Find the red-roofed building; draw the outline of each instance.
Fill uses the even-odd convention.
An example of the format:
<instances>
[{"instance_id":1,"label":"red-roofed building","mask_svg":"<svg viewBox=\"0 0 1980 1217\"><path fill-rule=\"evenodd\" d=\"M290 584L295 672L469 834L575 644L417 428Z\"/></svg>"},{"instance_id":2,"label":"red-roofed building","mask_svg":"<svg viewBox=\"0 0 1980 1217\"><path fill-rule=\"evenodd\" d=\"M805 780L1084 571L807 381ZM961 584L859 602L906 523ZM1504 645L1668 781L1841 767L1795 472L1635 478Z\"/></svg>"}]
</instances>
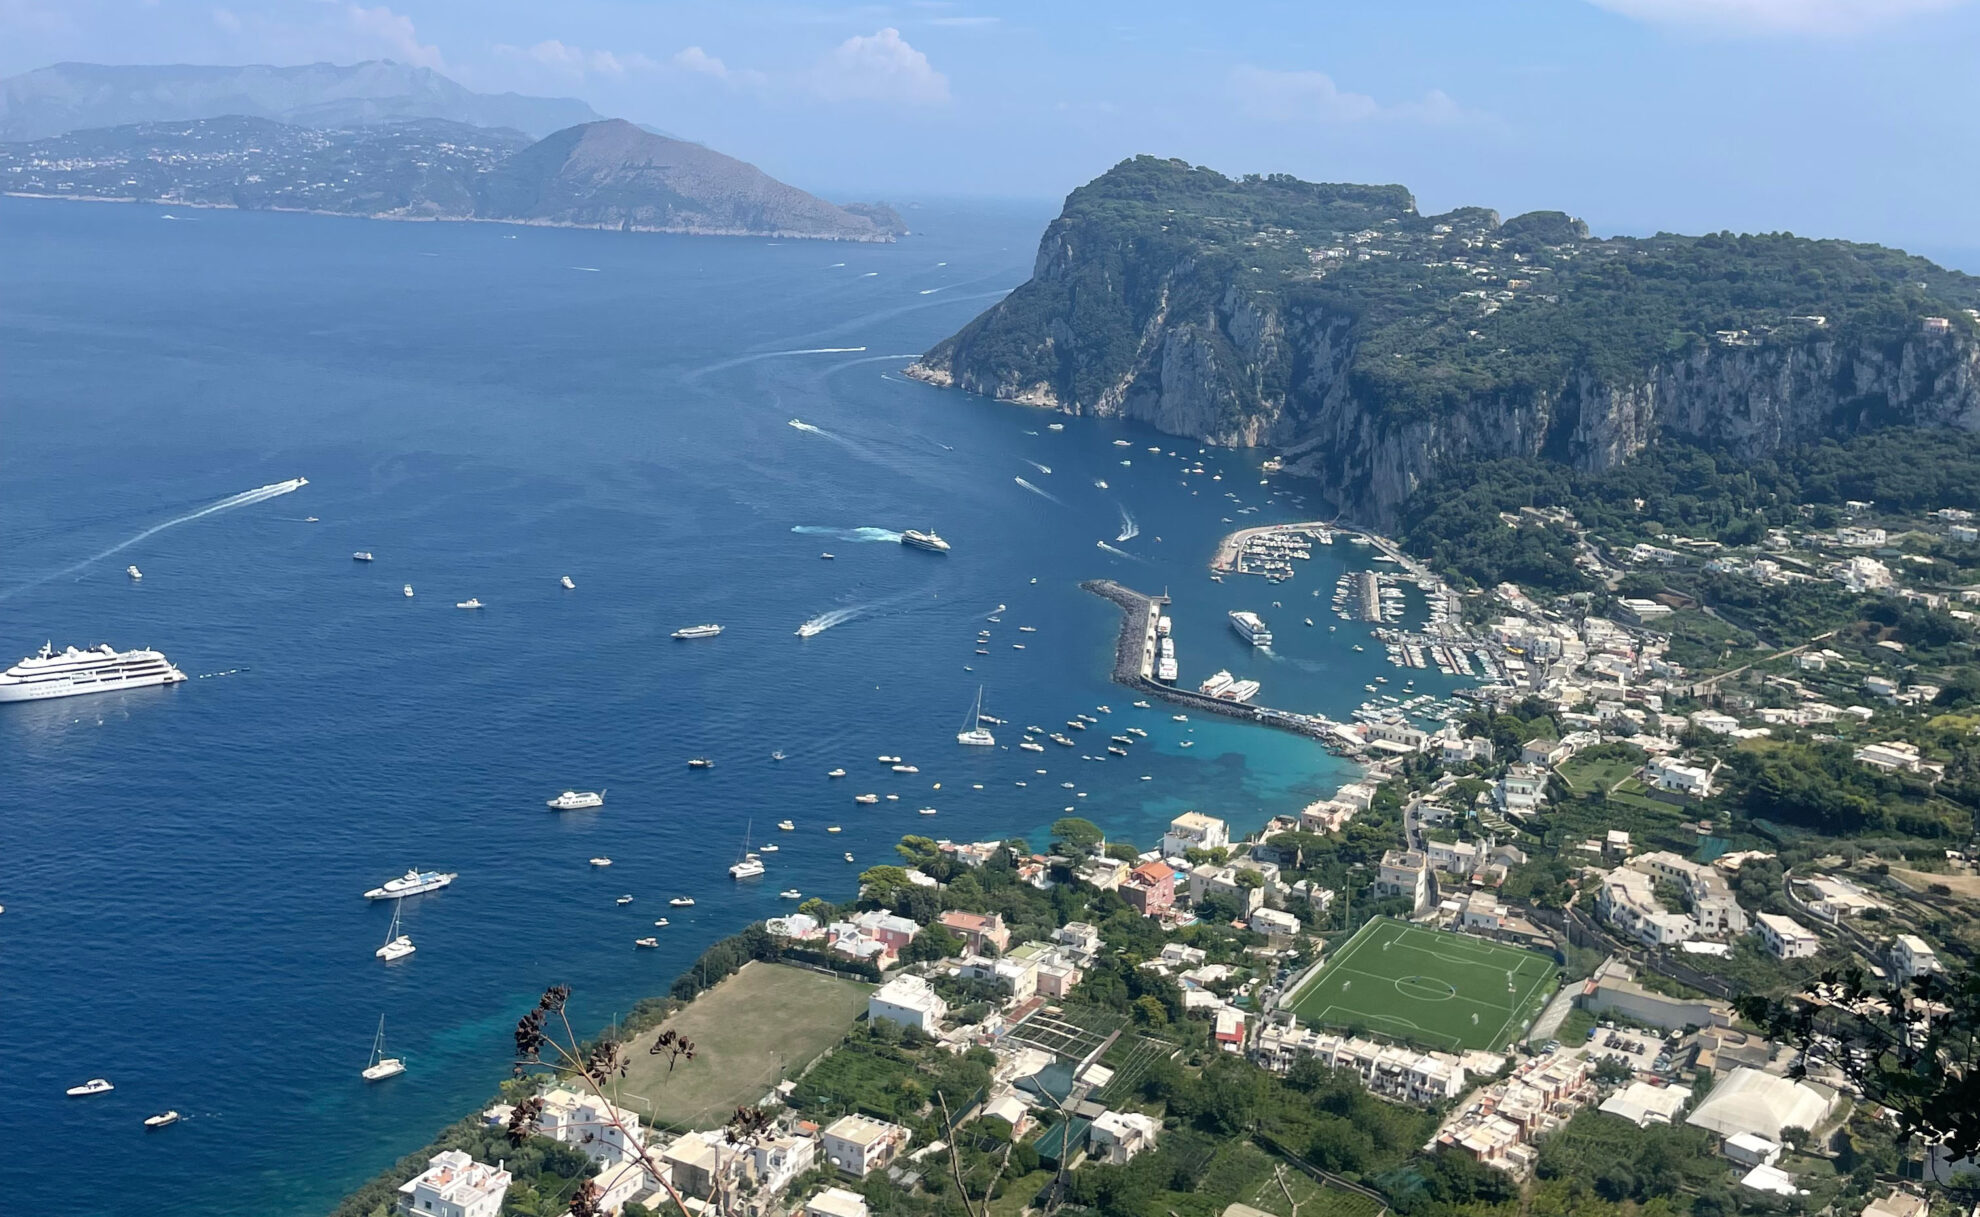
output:
<instances>
[{"instance_id":1,"label":"red-roofed building","mask_svg":"<svg viewBox=\"0 0 1980 1217\"><path fill-rule=\"evenodd\" d=\"M1125 901L1144 916L1158 916L1170 910L1175 898L1175 872L1165 864L1156 861L1142 864L1134 868L1122 882L1118 890Z\"/></svg>"},{"instance_id":2,"label":"red-roofed building","mask_svg":"<svg viewBox=\"0 0 1980 1217\"><path fill-rule=\"evenodd\" d=\"M1009 947L1009 931L999 914L979 914L952 910L940 914L939 923L964 938L970 953L983 954L987 945L1001 955Z\"/></svg>"}]
</instances>

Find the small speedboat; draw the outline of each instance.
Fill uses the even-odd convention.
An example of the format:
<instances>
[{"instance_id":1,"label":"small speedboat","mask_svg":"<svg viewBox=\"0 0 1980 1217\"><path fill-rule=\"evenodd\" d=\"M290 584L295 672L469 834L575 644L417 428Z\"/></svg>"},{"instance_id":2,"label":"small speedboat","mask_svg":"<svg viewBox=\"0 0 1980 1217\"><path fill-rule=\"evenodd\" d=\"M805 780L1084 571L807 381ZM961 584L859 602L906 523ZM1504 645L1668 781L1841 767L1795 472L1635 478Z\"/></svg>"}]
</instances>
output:
<instances>
[{"instance_id":1,"label":"small speedboat","mask_svg":"<svg viewBox=\"0 0 1980 1217\"><path fill-rule=\"evenodd\" d=\"M901 763L902 758L898 756L881 755L877 759L879 763L886 764L896 764Z\"/></svg>"},{"instance_id":2,"label":"small speedboat","mask_svg":"<svg viewBox=\"0 0 1980 1217\"><path fill-rule=\"evenodd\" d=\"M65 1092L69 1097L81 1097L110 1092L115 1088L107 1079L99 1078L94 1078L81 1085L68 1088Z\"/></svg>"},{"instance_id":3,"label":"small speedboat","mask_svg":"<svg viewBox=\"0 0 1980 1217\"><path fill-rule=\"evenodd\" d=\"M786 754L781 750L775 750L771 755L772 761L781 761L786 759Z\"/></svg>"},{"instance_id":4,"label":"small speedboat","mask_svg":"<svg viewBox=\"0 0 1980 1217\"><path fill-rule=\"evenodd\" d=\"M364 562L370 562L374 560L374 554L370 551L357 551L352 554L353 561Z\"/></svg>"},{"instance_id":5,"label":"small speedboat","mask_svg":"<svg viewBox=\"0 0 1980 1217\"><path fill-rule=\"evenodd\" d=\"M794 831L794 822L788 819L778 821L776 827L781 831Z\"/></svg>"},{"instance_id":6,"label":"small speedboat","mask_svg":"<svg viewBox=\"0 0 1980 1217\"><path fill-rule=\"evenodd\" d=\"M161 1113L155 1114L144 1119L143 1124L148 1129L157 1129L165 1127L179 1121L181 1117L179 1112L175 1110L168 1110Z\"/></svg>"},{"instance_id":7,"label":"small speedboat","mask_svg":"<svg viewBox=\"0 0 1980 1217\"><path fill-rule=\"evenodd\" d=\"M475 598L471 598L465 601L457 602L456 609L471 610L478 610L484 607L482 602Z\"/></svg>"},{"instance_id":8,"label":"small speedboat","mask_svg":"<svg viewBox=\"0 0 1980 1217\"><path fill-rule=\"evenodd\" d=\"M601 857L593 857L588 860L589 864L594 867L608 867L612 865L612 859L608 857L599 856Z\"/></svg>"},{"instance_id":9,"label":"small speedboat","mask_svg":"<svg viewBox=\"0 0 1980 1217\"><path fill-rule=\"evenodd\" d=\"M925 807L919 810L918 814L925 816L932 816L938 814L938 809L931 807Z\"/></svg>"},{"instance_id":10,"label":"small speedboat","mask_svg":"<svg viewBox=\"0 0 1980 1217\"><path fill-rule=\"evenodd\" d=\"M855 862L854 855L849 851L844 854L844 859L847 863L851 863Z\"/></svg>"},{"instance_id":11,"label":"small speedboat","mask_svg":"<svg viewBox=\"0 0 1980 1217\"><path fill-rule=\"evenodd\" d=\"M843 831L840 825L831 825L826 828L826 832L829 834L837 834Z\"/></svg>"},{"instance_id":12,"label":"small speedboat","mask_svg":"<svg viewBox=\"0 0 1980 1217\"><path fill-rule=\"evenodd\" d=\"M758 852L780 852L781 847L773 843L758 846Z\"/></svg>"},{"instance_id":13,"label":"small speedboat","mask_svg":"<svg viewBox=\"0 0 1980 1217\"><path fill-rule=\"evenodd\" d=\"M404 585L403 590L404 597L410 598L414 596L414 590L412 585L409 583Z\"/></svg>"},{"instance_id":14,"label":"small speedboat","mask_svg":"<svg viewBox=\"0 0 1980 1217\"><path fill-rule=\"evenodd\" d=\"M576 585L570 576L566 575L560 578L560 586L567 590L574 590Z\"/></svg>"},{"instance_id":15,"label":"small speedboat","mask_svg":"<svg viewBox=\"0 0 1980 1217\"><path fill-rule=\"evenodd\" d=\"M1151 708L1150 703L1144 700L1138 700L1132 703L1135 708Z\"/></svg>"},{"instance_id":16,"label":"small speedboat","mask_svg":"<svg viewBox=\"0 0 1980 1217\"><path fill-rule=\"evenodd\" d=\"M829 552L823 552L820 556L821 560L835 560L835 555Z\"/></svg>"},{"instance_id":17,"label":"small speedboat","mask_svg":"<svg viewBox=\"0 0 1980 1217\"><path fill-rule=\"evenodd\" d=\"M319 518L314 516L305 517L305 522L319 522Z\"/></svg>"},{"instance_id":18,"label":"small speedboat","mask_svg":"<svg viewBox=\"0 0 1980 1217\"><path fill-rule=\"evenodd\" d=\"M669 920L663 916L653 922L654 926L663 928L669 925Z\"/></svg>"},{"instance_id":19,"label":"small speedboat","mask_svg":"<svg viewBox=\"0 0 1980 1217\"><path fill-rule=\"evenodd\" d=\"M920 772L917 766L906 764L896 764L891 767L894 772L904 774L917 774Z\"/></svg>"},{"instance_id":20,"label":"small speedboat","mask_svg":"<svg viewBox=\"0 0 1980 1217\"><path fill-rule=\"evenodd\" d=\"M659 944L658 938L649 936L634 940L636 948L651 949L658 948Z\"/></svg>"},{"instance_id":21,"label":"small speedboat","mask_svg":"<svg viewBox=\"0 0 1980 1217\"><path fill-rule=\"evenodd\" d=\"M691 907L696 903L692 897L678 896L669 900L669 904L674 907Z\"/></svg>"},{"instance_id":22,"label":"small speedboat","mask_svg":"<svg viewBox=\"0 0 1980 1217\"><path fill-rule=\"evenodd\" d=\"M855 803L863 805L868 805L877 804L880 800L878 794L868 793L855 796Z\"/></svg>"},{"instance_id":23,"label":"small speedboat","mask_svg":"<svg viewBox=\"0 0 1980 1217\"><path fill-rule=\"evenodd\" d=\"M835 769L828 771L827 777L835 779L846 777L847 771L842 768L833 768Z\"/></svg>"},{"instance_id":24,"label":"small speedboat","mask_svg":"<svg viewBox=\"0 0 1980 1217\"><path fill-rule=\"evenodd\" d=\"M802 892L797 889L786 889L780 893L780 898L794 900L802 898Z\"/></svg>"},{"instance_id":25,"label":"small speedboat","mask_svg":"<svg viewBox=\"0 0 1980 1217\"><path fill-rule=\"evenodd\" d=\"M710 759L703 757L695 757L690 759L687 763L688 767L694 769L707 769L712 768L713 763Z\"/></svg>"},{"instance_id":26,"label":"small speedboat","mask_svg":"<svg viewBox=\"0 0 1980 1217\"><path fill-rule=\"evenodd\" d=\"M137 581L142 579L142 573L135 564L127 566L127 574L132 580Z\"/></svg>"},{"instance_id":27,"label":"small speedboat","mask_svg":"<svg viewBox=\"0 0 1980 1217\"><path fill-rule=\"evenodd\" d=\"M634 897L628 893L617 898L615 902L618 905L623 906L633 902Z\"/></svg>"}]
</instances>

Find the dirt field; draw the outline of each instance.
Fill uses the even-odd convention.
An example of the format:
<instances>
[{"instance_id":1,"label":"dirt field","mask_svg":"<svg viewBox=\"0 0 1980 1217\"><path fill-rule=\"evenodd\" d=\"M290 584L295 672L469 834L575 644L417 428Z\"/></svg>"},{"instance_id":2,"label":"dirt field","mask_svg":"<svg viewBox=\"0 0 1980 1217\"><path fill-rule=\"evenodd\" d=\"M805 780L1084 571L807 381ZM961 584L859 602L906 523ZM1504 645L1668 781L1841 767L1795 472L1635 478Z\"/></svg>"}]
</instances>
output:
<instances>
[{"instance_id":1,"label":"dirt field","mask_svg":"<svg viewBox=\"0 0 1980 1217\"><path fill-rule=\"evenodd\" d=\"M662 1127L707 1127L722 1123L737 1107L755 1102L785 1076L794 1076L824 1051L839 1042L866 1007L870 985L789 966L754 962L700 997L664 1025L695 1042L697 1055L668 1072L664 1057L652 1057L646 1050L659 1032L645 1031L631 1046L629 1075L618 1084L617 1101Z\"/></svg>"}]
</instances>

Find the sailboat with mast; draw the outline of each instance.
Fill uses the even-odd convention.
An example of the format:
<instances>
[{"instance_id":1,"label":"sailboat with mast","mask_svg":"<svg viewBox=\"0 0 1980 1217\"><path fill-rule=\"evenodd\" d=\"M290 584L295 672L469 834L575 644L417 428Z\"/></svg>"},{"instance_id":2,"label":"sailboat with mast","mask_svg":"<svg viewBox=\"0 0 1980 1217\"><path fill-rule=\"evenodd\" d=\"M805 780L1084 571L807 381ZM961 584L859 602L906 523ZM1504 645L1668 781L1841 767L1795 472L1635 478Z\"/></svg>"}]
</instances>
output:
<instances>
[{"instance_id":1,"label":"sailboat with mast","mask_svg":"<svg viewBox=\"0 0 1980 1217\"><path fill-rule=\"evenodd\" d=\"M396 904L386 943L374 952L376 957L387 962L391 962L412 954L416 949L409 936L402 932L400 908Z\"/></svg>"},{"instance_id":2,"label":"sailboat with mast","mask_svg":"<svg viewBox=\"0 0 1980 1217\"><path fill-rule=\"evenodd\" d=\"M973 746L994 747L996 743L994 735L982 725L984 717L982 711L983 689L980 685L970 713L964 724L964 729L957 734L958 744Z\"/></svg>"},{"instance_id":3,"label":"sailboat with mast","mask_svg":"<svg viewBox=\"0 0 1980 1217\"><path fill-rule=\"evenodd\" d=\"M729 868L730 875L737 880L758 877L765 873L766 868L758 854L750 850L750 840L753 830L753 820L747 822L744 842L739 860Z\"/></svg>"},{"instance_id":4,"label":"sailboat with mast","mask_svg":"<svg viewBox=\"0 0 1980 1217\"><path fill-rule=\"evenodd\" d=\"M402 1058L385 1056L384 1015L381 1013L368 1066L360 1074L368 1082L376 1082L405 1072L406 1066Z\"/></svg>"}]
</instances>

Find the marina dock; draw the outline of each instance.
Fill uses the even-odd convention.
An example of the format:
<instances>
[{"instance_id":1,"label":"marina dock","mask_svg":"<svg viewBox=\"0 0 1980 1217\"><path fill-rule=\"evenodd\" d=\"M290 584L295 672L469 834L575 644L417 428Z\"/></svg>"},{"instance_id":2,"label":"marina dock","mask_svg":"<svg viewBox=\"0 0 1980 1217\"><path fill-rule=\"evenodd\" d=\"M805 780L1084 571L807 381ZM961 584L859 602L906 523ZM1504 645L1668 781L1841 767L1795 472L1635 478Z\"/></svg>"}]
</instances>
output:
<instances>
[{"instance_id":1,"label":"marina dock","mask_svg":"<svg viewBox=\"0 0 1980 1217\"><path fill-rule=\"evenodd\" d=\"M1154 679L1159 607L1169 604L1169 597L1147 595L1107 578L1081 582L1082 589L1113 602L1122 609L1122 624L1117 642L1113 680L1136 691L1196 710L1287 730L1322 742L1330 751L1343 756L1360 756L1363 749L1349 727L1320 715L1307 715L1217 698Z\"/></svg>"}]
</instances>

